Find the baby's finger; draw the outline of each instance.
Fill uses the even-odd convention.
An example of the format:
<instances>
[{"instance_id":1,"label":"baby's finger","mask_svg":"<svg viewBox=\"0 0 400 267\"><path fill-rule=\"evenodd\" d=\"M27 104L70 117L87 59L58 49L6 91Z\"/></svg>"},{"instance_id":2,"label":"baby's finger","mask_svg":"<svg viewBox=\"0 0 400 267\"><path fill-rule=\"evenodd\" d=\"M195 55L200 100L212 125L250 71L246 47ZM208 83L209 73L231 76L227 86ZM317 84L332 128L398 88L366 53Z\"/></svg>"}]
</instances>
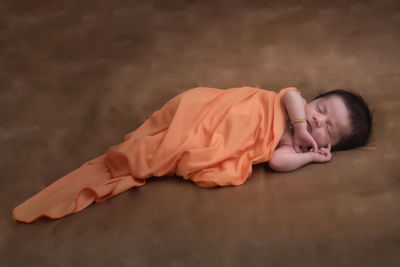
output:
<instances>
[{"instance_id":1,"label":"baby's finger","mask_svg":"<svg viewBox=\"0 0 400 267\"><path fill-rule=\"evenodd\" d=\"M319 151L323 152L321 151L326 152L330 152L331 148L331 144L328 144L327 147L323 147L319 148Z\"/></svg>"},{"instance_id":2,"label":"baby's finger","mask_svg":"<svg viewBox=\"0 0 400 267\"><path fill-rule=\"evenodd\" d=\"M312 140L311 145L314 151L317 151L318 150L318 146L314 139L312 137L311 142Z\"/></svg>"},{"instance_id":3,"label":"baby's finger","mask_svg":"<svg viewBox=\"0 0 400 267\"><path fill-rule=\"evenodd\" d=\"M330 151L331 151L331 144L329 143L327 147L327 150Z\"/></svg>"}]
</instances>

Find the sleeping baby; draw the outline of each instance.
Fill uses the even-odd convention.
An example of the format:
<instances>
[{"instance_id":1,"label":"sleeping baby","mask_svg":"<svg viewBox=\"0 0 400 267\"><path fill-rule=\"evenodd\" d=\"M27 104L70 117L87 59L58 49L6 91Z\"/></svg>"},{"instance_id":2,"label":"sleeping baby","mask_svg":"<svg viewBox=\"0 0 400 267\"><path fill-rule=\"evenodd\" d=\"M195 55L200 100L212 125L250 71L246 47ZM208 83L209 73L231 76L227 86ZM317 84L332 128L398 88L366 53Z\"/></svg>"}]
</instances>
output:
<instances>
[{"instance_id":1,"label":"sleeping baby","mask_svg":"<svg viewBox=\"0 0 400 267\"><path fill-rule=\"evenodd\" d=\"M126 135L122 143L112 146L102 155L85 163L80 167L60 178L18 206L13 211L13 216L17 221L29 223L43 216L53 219L57 219L84 209L94 201L98 203L106 200L133 187L142 186L147 178L175 175L191 181L202 187L226 186L243 184L251 175L253 164L265 162L275 171L291 171L312 162L328 162L331 158L331 150L343 150L366 145L371 132L372 116L367 104L358 94L341 90L330 91L319 96L307 104L295 87L283 88L279 93L250 87L233 88L224 90L204 87L198 87L184 92L171 99L159 110L153 113L140 127Z\"/></svg>"},{"instance_id":2,"label":"sleeping baby","mask_svg":"<svg viewBox=\"0 0 400 267\"><path fill-rule=\"evenodd\" d=\"M335 90L327 92L318 96L312 101L308 103L303 99L298 92L293 90L287 92L283 97L284 104L289 116L291 123L291 127L287 127L280 141L269 162L269 166L276 171L288 171L296 169L311 162L328 162L331 158L330 150L344 150L358 147L366 144L371 133L372 115L367 104L360 95L352 92L341 90Z\"/></svg>"}]
</instances>

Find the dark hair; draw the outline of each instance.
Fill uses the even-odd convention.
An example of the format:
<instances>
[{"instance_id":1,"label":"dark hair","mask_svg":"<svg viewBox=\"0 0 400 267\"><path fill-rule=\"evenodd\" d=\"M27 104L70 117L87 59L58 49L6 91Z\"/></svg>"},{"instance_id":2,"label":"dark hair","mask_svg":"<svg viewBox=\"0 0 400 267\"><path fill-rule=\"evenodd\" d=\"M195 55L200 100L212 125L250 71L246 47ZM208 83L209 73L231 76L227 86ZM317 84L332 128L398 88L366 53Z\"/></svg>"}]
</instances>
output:
<instances>
[{"instance_id":1,"label":"dark hair","mask_svg":"<svg viewBox=\"0 0 400 267\"><path fill-rule=\"evenodd\" d=\"M349 112L350 121L351 125L351 134L343 138L331 150L345 150L354 148L366 145L370 137L372 128L372 122L373 118L372 113L368 105L365 101L357 92L353 91L347 91L339 89L322 93L313 99L324 98L332 96L336 96L340 97L343 101L346 107Z\"/></svg>"}]
</instances>

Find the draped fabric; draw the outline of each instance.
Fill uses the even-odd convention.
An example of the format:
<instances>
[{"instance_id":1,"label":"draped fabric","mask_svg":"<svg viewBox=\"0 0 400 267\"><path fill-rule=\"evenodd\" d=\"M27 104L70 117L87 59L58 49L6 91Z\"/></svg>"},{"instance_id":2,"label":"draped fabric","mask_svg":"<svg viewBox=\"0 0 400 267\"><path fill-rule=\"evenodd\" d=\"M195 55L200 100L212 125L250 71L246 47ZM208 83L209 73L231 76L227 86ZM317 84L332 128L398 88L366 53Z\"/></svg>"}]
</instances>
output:
<instances>
[{"instance_id":1,"label":"draped fabric","mask_svg":"<svg viewBox=\"0 0 400 267\"><path fill-rule=\"evenodd\" d=\"M203 187L238 185L243 184L251 174L253 164L268 161L284 132L288 118L283 103L282 97L287 90L298 90L294 88L285 88L278 93L250 87L234 88L224 90L204 87L199 87L184 92L171 99L159 110L155 112L137 129L126 135L122 143L109 148L106 153L85 163L79 168L60 178L18 206L13 211L13 217L18 221L29 223L43 216L55 219L77 212L87 207L94 201L99 203L131 188L144 185L145 179L155 176L177 175L185 179L190 180Z\"/></svg>"}]
</instances>

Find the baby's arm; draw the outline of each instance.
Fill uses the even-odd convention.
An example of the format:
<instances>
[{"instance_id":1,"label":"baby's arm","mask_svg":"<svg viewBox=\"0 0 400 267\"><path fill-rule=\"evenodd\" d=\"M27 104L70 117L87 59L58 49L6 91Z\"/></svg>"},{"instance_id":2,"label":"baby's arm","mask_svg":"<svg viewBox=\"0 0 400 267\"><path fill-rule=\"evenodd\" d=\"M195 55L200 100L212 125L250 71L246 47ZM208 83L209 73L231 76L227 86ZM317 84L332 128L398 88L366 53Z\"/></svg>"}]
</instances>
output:
<instances>
[{"instance_id":1,"label":"baby's arm","mask_svg":"<svg viewBox=\"0 0 400 267\"><path fill-rule=\"evenodd\" d=\"M322 163L331 161L331 154L330 152L331 148L330 144L327 148L321 148L316 152L311 151L303 153L297 153L292 146L288 145L282 145L276 149L273 154L269 161L269 165L273 170L281 172L291 171L299 168L309 163L313 162L317 162Z\"/></svg>"},{"instance_id":2,"label":"baby's arm","mask_svg":"<svg viewBox=\"0 0 400 267\"><path fill-rule=\"evenodd\" d=\"M307 129L307 122L302 120L306 119L305 108L306 103L299 93L293 90L288 90L285 94L283 98L285 107L288 114L291 122L302 121L294 124L293 127L294 131L293 142L293 146L296 152L303 152L307 151L310 146L315 151L317 151L318 147L316 143L310 134Z\"/></svg>"}]
</instances>

